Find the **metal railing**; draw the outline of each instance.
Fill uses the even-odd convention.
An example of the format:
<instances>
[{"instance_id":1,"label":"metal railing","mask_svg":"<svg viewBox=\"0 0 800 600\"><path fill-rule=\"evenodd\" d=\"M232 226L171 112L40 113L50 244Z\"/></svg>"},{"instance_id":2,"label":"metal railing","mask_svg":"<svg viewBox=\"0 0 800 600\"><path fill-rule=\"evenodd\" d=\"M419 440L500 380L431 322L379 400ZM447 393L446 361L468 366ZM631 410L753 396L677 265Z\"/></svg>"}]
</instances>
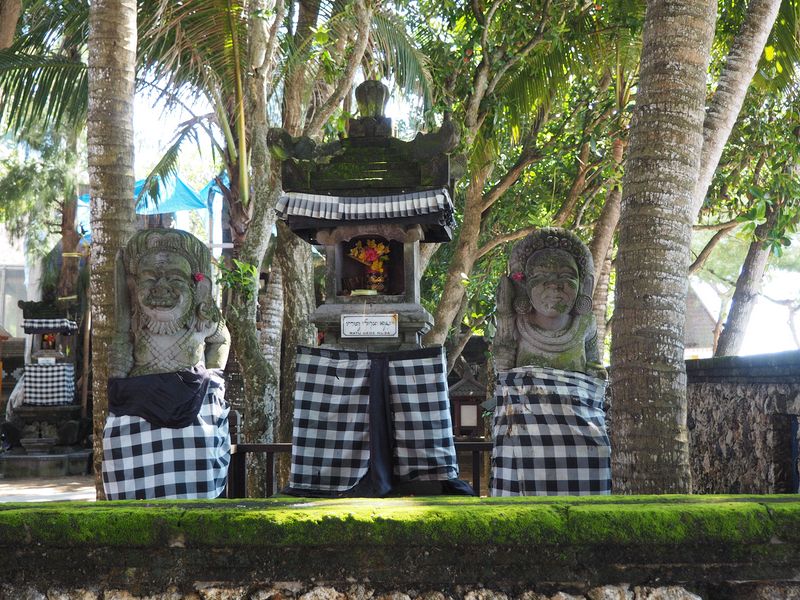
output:
<instances>
[{"instance_id":1,"label":"metal railing","mask_svg":"<svg viewBox=\"0 0 800 600\"><path fill-rule=\"evenodd\" d=\"M267 498L277 493L275 475L275 457L279 454L291 454L291 443L233 443L231 453L231 461L228 472L228 480L226 494L226 498L244 498L247 494L247 475L246 462L248 454L266 454L266 463L264 467L266 471L266 482ZM472 488L480 494L482 479L482 453L491 452L492 448L492 442L471 441L455 441L456 452L471 452L472 480ZM236 439L234 431L231 439Z\"/></svg>"}]
</instances>

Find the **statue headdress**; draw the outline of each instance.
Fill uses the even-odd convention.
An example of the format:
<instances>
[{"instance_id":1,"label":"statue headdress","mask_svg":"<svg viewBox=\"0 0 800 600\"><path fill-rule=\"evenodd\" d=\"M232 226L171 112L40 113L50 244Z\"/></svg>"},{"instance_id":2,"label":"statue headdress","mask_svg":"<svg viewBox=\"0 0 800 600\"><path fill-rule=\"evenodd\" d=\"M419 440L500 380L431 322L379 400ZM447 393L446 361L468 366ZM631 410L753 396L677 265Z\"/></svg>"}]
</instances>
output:
<instances>
[{"instance_id":1,"label":"statue headdress","mask_svg":"<svg viewBox=\"0 0 800 600\"><path fill-rule=\"evenodd\" d=\"M575 261L579 271L579 288L572 314L588 314L592 307L591 297L594 285L594 267L592 255L588 247L573 232L560 228L541 228L527 236L515 245L509 261L510 277L514 285L514 310L519 313L531 312L532 308L528 295L525 281L529 274L529 261L536 252L542 250L561 250L567 252Z\"/></svg>"}]
</instances>

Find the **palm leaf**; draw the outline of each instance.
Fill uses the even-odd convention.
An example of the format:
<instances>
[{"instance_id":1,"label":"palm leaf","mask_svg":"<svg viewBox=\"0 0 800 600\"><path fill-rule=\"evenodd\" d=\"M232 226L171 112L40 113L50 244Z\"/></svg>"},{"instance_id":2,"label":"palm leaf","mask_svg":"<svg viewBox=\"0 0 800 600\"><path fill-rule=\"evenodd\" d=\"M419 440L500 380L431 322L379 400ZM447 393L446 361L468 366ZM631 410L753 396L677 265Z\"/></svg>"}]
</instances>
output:
<instances>
[{"instance_id":1,"label":"palm leaf","mask_svg":"<svg viewBox=\"0 0 800 600\"><path fill-rule=\"evenodd\" d=\"M20 54L12 49L0 51L0 117L7 128L16 133L36 127L57 127L62 123L79 130L85 122L88 104L88 85L86 65L57 56Z\"/></svg>"},{"instance_id":2,"label":"palm leaf","mask_svg":"<svg viewBox=\"0 0 800 600\"><path fill-rule=\"evenodd\" d=\"M372 38L377 51L373 53L381 59L384 76L393 78L396 83L405 95L418 95L422 97L425 109L429 108L432 104L431 77L428 58L420 50L413 39L409 36L404 24L397 15L385 13L378 13L373 17Z\"/></svg>"},{"instance_id":3,"label":"palm leaf","mask_svg":"<svg viewBox=\"0 0 800 600\"><path fill-rule=\"evenodd\" d=\"M0 115L6 128L16 133L38 127L57 127L63 123L75 129L82 128L86 118L88 97L88 83L86 69L80 58L85 51L88 32L88 3L83 0L68 0L58 3L36 0L27 4L23 13L19 32L12 47L0 52Z\"/></svg>"},{"instance_id":4,"label":"palm leaf","mask_svg":"<svg viewBox=\"0 0 800 600\"><path fill-rule=\"evenodd\" d=\"M139 59L142 69L149 79L166 81L165 86L174 90L187 89L192 93L205 95L210 99L209 88L216 87L234 92L237 75L246 71L243 54L234 52L234 40L245 39L245 17L242 3L231 0L198 0L182 4L166 0L149 0L149 6L140 23Z\"/></svg>"},{"instance_id":5,"label":"palm leaf","mask_svg":"<svg viewBox=\"0 0 800 600\"><path fill-rule=\"evenodd\" d=\"M762 54L758 70L754 79L755 84L765 89L771 89L785 91L790 87L797 84L797 71L800 66L800 0L782 0L778 15L767 43L767 50Z\"/></svg>"}]
</instances>

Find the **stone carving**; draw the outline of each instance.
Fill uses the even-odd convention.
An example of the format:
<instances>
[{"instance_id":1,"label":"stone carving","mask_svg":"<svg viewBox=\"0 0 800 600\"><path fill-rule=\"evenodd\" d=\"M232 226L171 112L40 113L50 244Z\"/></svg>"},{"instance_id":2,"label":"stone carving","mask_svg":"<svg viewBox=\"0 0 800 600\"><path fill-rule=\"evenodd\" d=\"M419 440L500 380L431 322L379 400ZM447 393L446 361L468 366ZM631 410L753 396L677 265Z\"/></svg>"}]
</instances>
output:
<instances>
[{"instance_id":1,"label":"stone carving","mask_svg":"<svg viewBox=\"0 0 800 600\"><path fill-rule=\"evenodd\" d=\"M211 273L211 256L206 246L194 236L184 231L169 229L151 229L138 232L130 241L117 263L116 323L118 332L113 349L110 367L112 376L121 377L173 372L201 365L208 369L224 368L228 355L230 336L212 296Z\"/></svg>"},{"instance_id":2,"label":"stone carving","mask_svg":"<svg viewBox=\"0 0 800 600\"><path fill-rule=\"evenodd\" d=\"M539 366L581 372L605 378L598 351L596 323L592 311L591 296L594 278L594 268L591 253L584 243L571 232L556 228L543 228L527 236L514 247L509 263L510 274L502 278L497 293L498 327L494 342L495 365L499 372L525 366Z\"/></svg>"},{"instance_id":3,"label":"stone carving","mask_svg":"<svg viewBox=\"0 0 800 600\"><path fill-rule=\"evenodd\" d=\"M118 258L116 266L116 335L111 348L108 393L109 414L104 427L102 475L106 499L195 498L217 498L223 493L230 459L229 408L224 399L224 382L218 373L227 359L230 337L212 294L210 253L202 242L187 232L167 229L150 229L136 233Z\"/></svg>"}]
</instances>

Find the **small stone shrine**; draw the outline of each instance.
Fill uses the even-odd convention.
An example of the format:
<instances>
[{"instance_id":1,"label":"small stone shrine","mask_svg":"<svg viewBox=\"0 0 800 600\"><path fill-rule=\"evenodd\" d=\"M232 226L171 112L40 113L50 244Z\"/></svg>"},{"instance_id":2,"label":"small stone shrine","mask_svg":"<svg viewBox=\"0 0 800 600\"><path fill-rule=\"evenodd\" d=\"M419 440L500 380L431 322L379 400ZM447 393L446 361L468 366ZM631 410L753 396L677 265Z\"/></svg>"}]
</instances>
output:
<instances>
[{"instance_id":1,"label":"small stone shrine","mask_svg":"<svg viewBox=\"0 0 800 600\"><path fill-rule=\"evenodd\" d=\"M78 307L48 298L42 301L18 301L23 313L22 329L30 338L30 352L25 363L21 385L16 386L9 398L6 416L19 431L19 442L21 447L3 455L0 470L3 476L62 476L85 473L89 451L81 447L82 419L81 405L76 403L75 386L76 335L79 329L75 316Z\"/></svg>"},{"instance_id":2,"label":"small stone shrine","mask_svg":"<svg viewBox=\"0 0 800 600\"><path fill-rule=\"evenodd\" d=\"M217 498L224 490L230 456L228 416L229 408L224 399L224 382L219 374L227 359L230 337L212 293L210 251L200 240L185 231L169 229L148 229L135 234L117 259L115 290L115 313L116 334L112 344L109 363L109 414L104 428L102 477L107 499L196 498Z\"/></svg>"},{"instance_id":3,"label":"small stone shrine","mask_svg":"<svg viewBox=\"0 0 800 600\"><path fill-rule=\"evenodd\" d=\"M556 228L544 228L530 234L512 249L508 275L501 278L497 295L497 331L493 345L497 378L495 392L491 494L497 496L520 495L568 495L607 494L611 493L610 446L604 418L605 371L600 364L595 320L591 311L594 269L590 250L572 232Z\"/></svg>"},{"instance_id":4,"label":"small stone shrine","mask_svg":"<svg viewBox=\"0 0 800 600\"><path fill-rule=\"evenodd\" d=\"M283 194L277 206L277 213L300 238L324 248L327 261L325 302L310 317L324 337L322 348L298 348L292 465L288 492L300 495L343 496L382 496L391 493L472 493L466 485L456 479L458 473L449 408L443 348L421 348L421 337L431 328L433 317L420 305L419 243L450 241L454 224L448 153L454 149L459 138L448 120L439 131L405 142L391 137L391 121L382 114L389 92L379 81L366 81L355 90L361 117L349 121L347 137L320 147L308 138L292 138L281 129L270 132L270 148L282 160Z\"/></svg>"}]
</instances>

